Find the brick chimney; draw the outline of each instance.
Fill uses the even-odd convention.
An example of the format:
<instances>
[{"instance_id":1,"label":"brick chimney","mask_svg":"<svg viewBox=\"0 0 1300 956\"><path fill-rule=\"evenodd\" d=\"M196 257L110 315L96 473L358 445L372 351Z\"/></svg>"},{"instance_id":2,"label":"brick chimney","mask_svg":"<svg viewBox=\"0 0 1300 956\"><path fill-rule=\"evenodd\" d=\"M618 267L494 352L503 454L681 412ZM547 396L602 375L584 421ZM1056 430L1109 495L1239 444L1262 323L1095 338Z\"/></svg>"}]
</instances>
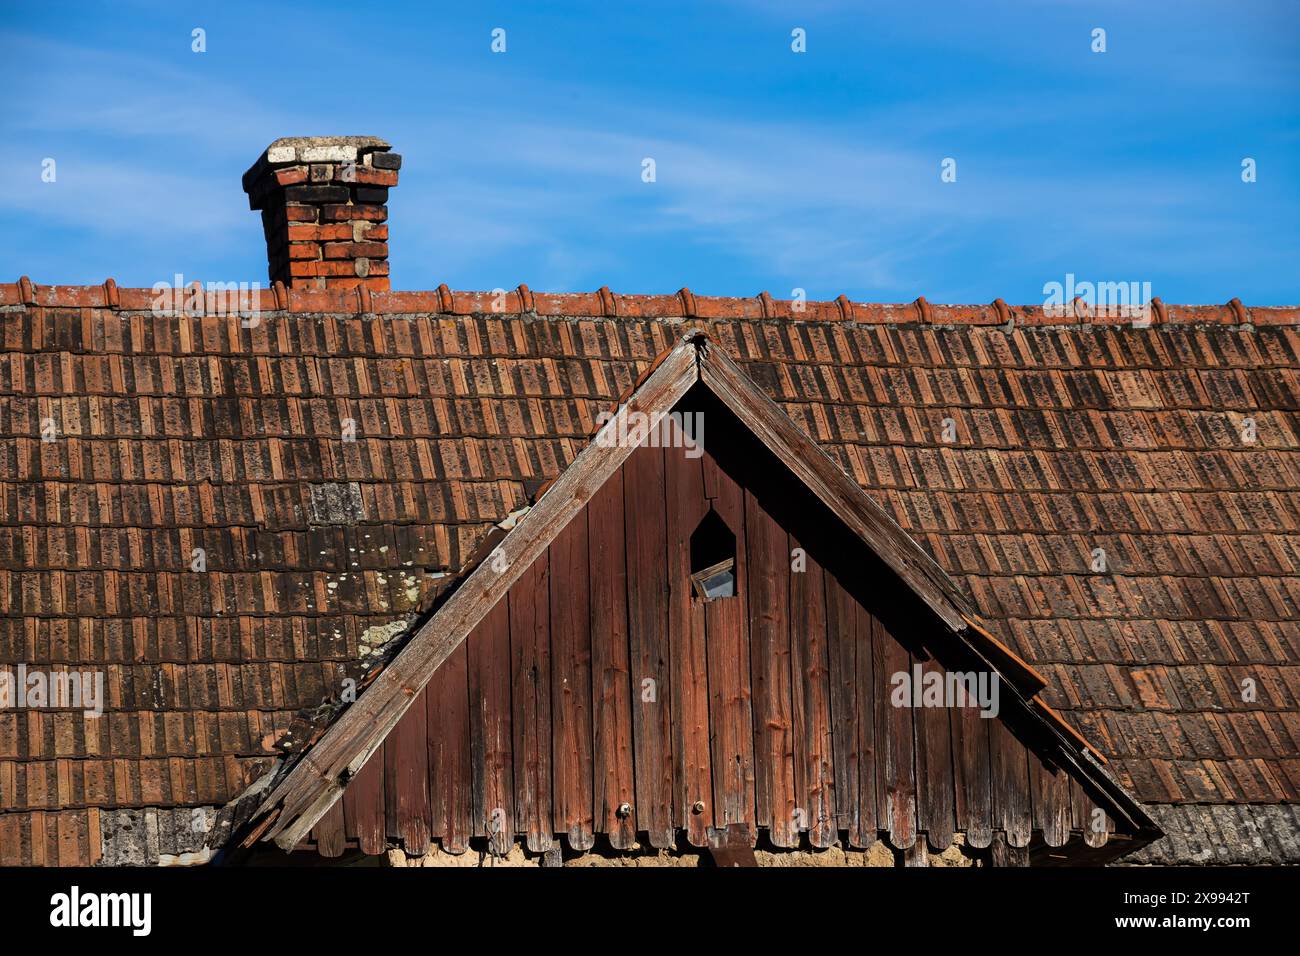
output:
<instances>
[{"instance_id":1,"label":"brick chimney","mask_svg":"<svg viewBox=\"0 0 1300 956\"><path fill-rule=\"evenodd\" d=\"M374 291L389 290L387 203L389 189L397 184L401 156L391 152L389 143L375 137L292 137L275 140L242 177L252 210L261 210L268 255L270 281L282 281L290 288L353 288L363 285Z\"/></svg>"}]
</instances>

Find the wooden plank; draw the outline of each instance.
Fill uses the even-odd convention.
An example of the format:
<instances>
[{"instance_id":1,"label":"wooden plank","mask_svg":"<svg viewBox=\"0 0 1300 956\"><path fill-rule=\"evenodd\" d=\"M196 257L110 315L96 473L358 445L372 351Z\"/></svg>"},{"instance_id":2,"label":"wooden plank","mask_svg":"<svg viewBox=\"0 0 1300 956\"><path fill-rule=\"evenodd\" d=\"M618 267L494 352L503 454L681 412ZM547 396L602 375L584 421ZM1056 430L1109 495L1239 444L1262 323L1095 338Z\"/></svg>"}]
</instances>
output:
<instances>
[{"instance_id":1,"label":"wooden plank","mask_svg":"<svg viewBox=\"0 0 1300 956\"><path fill-rule=\"evenodd\" d=\"M1027 847L1031 837L1032 818L1029 794L1029 773L1026 750L999 718L987 721L990 739L991 771L994 801L994 826L1005 833L1008 844L1015 849Z\"/></svg>"},{"instance_id":2,"label":"wooden plank","mask_svg":"<svg viewBox=\"0 0 1300 956\"><path fill-rule=\"evenodd\" d=\"M743 491L707 449L703 459L706 494L711 496L713 509L736 536L736 598L720 598L707 603L705 609L710 715L714 734L712 760L714 785L715 827L728 829L735 824L745 826L752 842L756 837L754 778L753 725L751 702L748 620L744 605L748 587Z\"/></svg>"},{"instance_id":3,"label":"wooden plank","mask_svg":"<svg viewBox=\"0 0 1300 956\"><path fill-rule=\"evenodd\" d=\"M440 837L443 850L455 854L466 852L473 831L472 810L472 783L467 668L468 650L462 642L441 665L426 689L431 800L434 833Z\"/></svg>"},{"instance_id":4,"label":"wooden plank","mask_svg":"<svg viewBox=\"0 0 1300 956\"><path fill-rule=\"evenodd\" d=\"M473 777L472 810L474 835L488 837L491 853L504 856L513 847L515 831L511 712L511 661L508 600L503 597L467 638L469 696L471 708L471 766Z\"/></svg>"},{"instance_id":5,"label":"wooden plank","mask_svg":"<svg viewBox=\"0 0 1300 956\"><path fill-rule=\"evenodd\" d=\"M919 867L924 868L929 866L929 850L926 839L916 839L911 846L902 852L904 867Z\"/></svg>"},{"instance_id":6,"label":"wooden plank","mask_svg":"<svg viewBox=\"0 0 1300 956\"><path fill-rule=\"evenodd\" d=\"M544 553L520 578L508 594L510 623L513 745L516 824L517 832L524 833L528 850L537 854L548 850L552 842L551 785L551 713L549 643L549 563Z\"/></svg>"},{"instance_id":7,"label":"wooden plank","mask_svg":"<svg viewBox=\"0 0 1300 956\"><path fill-rule=\"evenodd\" d=\"M1031 750L1027 754L1030 769L1033 828L1042 832L1044 843L1050 847L1060 847L1068 840L1071 810L1068 775L1059 769L1048 766L1040 756Z\"/></svg>"},{"instance_id":8,"label":"wooden plank","mask_svg":"<svg viewBox=\"0 0 1300 956\"><path fill-rule=\"evenodd\" d=\"M1029 853L1027 847L1020 847L1014 846L1009 842L1005 833L1001 831L995 831L992 841L990 855L991 865L995 867L1029 867Z\"/></svg>"},{"instance_id":9,"label":"wooden plank","mask_svg":"<svg viewBox=\"0 0 1300 956\"><path fill-rule=\"evenodd\" d=\"M590 612L592 645L593 725L593 798L596 829L607 834L614 849L629 849L636 844L636 815L632 753L631 677L628 658L626 560L624 540L623 480L621 472L611 477L592 499L588 509L589 566L592 570ZM618 808L626 803L629 813L619 816Z\"/></svg>"},{"instance_id":10,"label":"wooden plank","mask_svg":"<svg viewBox=\"0 0 1300 956\"><path fill-rule=\"evenodd\" d=\"M1091 847L1104 847L1109 824L1108 819L1103 812L1100 817L1094 816L1097 805L1090 800L1077 780L1070 778L1070 830L1083 835L1083 841Z\"/></svg>"},{"instance_id":11,"label":"wooden plank","mask_svg":"<svg viewBox=\"0 0 1300 956\"><path fill-rule=\"evenodd\" d=\"M789 848L799 844L795 821L789 617L789 536L759 500L747 489L744 496L749 588L748 601L755 765L756 821L759 827L767 826L774 846Z\"/></svg>"},{"instance_id":12,"label":"wooden plank","mask_svg":"<svg viewBox=\"0 0 1300 956\"><path fill-rule=\"evenodd\" d=\"M914 776L914 709L910 706L894 706L891 701L893 674L910 673L911 655L876 618L873 634L876 667L875 682L877 733L882 756L878 763L883 776L876 796L882 825L888 829L891 844L897 849L908 849L916 839L916 784Z\"/></svg>"},{"instance_id":13,"label":"wooden plank","mask_svg":"<svg viewBox=\"0 0 1300 956\"><path fill-rule=\"evenodd\" d=\"M673 730L672 747L674 768L675 824L685 829L689 843L700 848L709 844L708 829L714 825L704 601L695 597L691 582L690 537L708 511L708 502L704 495L703 470L700 457L688 457L688 448L665 448L665 491L666 497L669 630Z\"/></svg>"},{"instance_id":14,"label":"wooden plank","mask_svg":"<svg viewBox=\"0 0 1300 956\"><path fill-rule=\"evenodd\" d=\"M545 552L556 532L567 524L634 451L624 442L610 441L608 437L627 433L635 415L649 415L653 427L698 379L696 338L686 337L663 358L632 395L504 540L491 560L484 561L408 642L354 704L346 710L313 748L313 761L299 763L261 804L254 816L260 818L280 809L264 837L287 849L294 847L341 792L344 780L367 761L438 667L517 579Z\"/></svg>"},{"instance_id":15,"label":"wooden plank","mask_svg":"<svg viewBox=\"0 0 1300 956\"><path fill-rule=\"evenodd\" d=\"M1103 848L1108 841L1109 833L1114 831L1114 821L1085 791L1082 787L1075 783L1072 789L1072 803L1077 804L1077 817L1086 845L1095 849Z\"/></svg>"},{"instance_id":16,"label":"wooden plank","mask_svg":"<svg viewBox=\"0 0 1300 956\"><path fill-rule=\"evenodd\" d=\"M835 773L833 759L827 626L824 573L822 567L791 534L790 617L793 734L796 802L802 825L807 828L810 844L820 848L830 847L836 840Z\"/></svg>"},{"instance_id":17,"label":"wooden plank","mask_svg":"<svg viewBox=\"0 0 1300 956\"><path fill-rule=\"evenodd\" d=\"M384 745L380 746L350 782L344 792L344 812L346 833L357 840L362 852L371 855L382 855L386 849L384 782Z\"/></svg>"},{"instance_id":18,"label":"wooden plank","mask_svg":"<svg viewBox=\"0 0 1300 956\"><path fill-rule=\"evenodd\" d=\"M1077 831L1083 835L1084 841L1090 848L1102 848L1108 840L1108 834L1114 831L1114 822L1089 796L1077 780L1071 777L1070 784L1071 822L1072 830Z\"/></svg>"},{"instance_id":19,"label":"wooden plank","mask_svg":"<svg viewBox=\"0 0 1300 956\"><path fill-rule=\"evenodd\" d=\"M624 497L626 533L629 659L631 663L634 761L639 827L647 833L650 844L658 849L674 846L673 777L670 673L668 663L672 657L668 634L664 450L645 446L637 448L624 467Z\"/></svg>"},{"instance_id":20,"label":"wooden plank","mask_svg":"<svg viewBox=\"0 0 1300 956\"><path fill-rule=\"evenodd\" d=\"M858 829L856 846L870 847L878 840L880 831L889 829L885 804L885 735L888 725L881 705L888 706L887 677L883 676L880 655L884 644L878 622L855 597L851 596L855 645L854 707L857 714L855 747L857 755L857 819Z\"/></svg>"},{"instance_id":21,"label":"wooden plank","mask_svg":"<svg viewBox=\"0 0 1300 956\"><path fill-rule=\"evenodd\" d=\"M872 718L874 703L861 711L858 706L856 687L857 669L856 603L842 586L832 570L828 568L824 576L826 603L831 722L831 742L834 785L835 829L847 833L850 844L858 848L875 841L874 788L869 798L871 810L868 842L864 844L860 827L859 797L860 787L858 744L860 714ZM869 652L864 666L870 673L871 662ZM870 636L868 631L867 644L869 650Z\"/></svg>"},{"instance_id":22,"label":"wooden plank","mask_svg":"<svg viewBox=\"0 0 1300 956\"><path fill-rule=\"evenodd\" d=\"M396 725L385 743L385 790L388 836L401 840L406 853L423 856L429 846L431 814L427 732L428 727L424 709L410 710Z\"/></svg>"},{"instance_id":23,"label":"wooden plank","mask_svg":"<svg viewBox=\"0 0 1300 956\"><path fill-rule=\"evenodd\" d=\"M551 682L553 729L553 823L555 832L566 834L572 850L588 851L594 844L592 789L591 654L587 520L585 512L574 519L555 540L550 548Z\"/></svg>"},{"instance_id":24,"label":"wooden plank","mask_svg":"<svg viewBox=\"0 0 1300 956\"><path fill-rule=\"evenodd\" d=\"M317 844L317 849L321 856L328 858L337 858L345 853L346 843L344 813L344 801L336 801L313 827L312 836Z\"/></svg>"},{"instance_id":25,"label":"wooden plank","mask_svg":"<svg viewBox=\"0 0 1300 956\"><path fill-rule=\"evenodd\" d=\"M969 706L954 708L950 714L953 740L955 801L954 806L957 828L965 833L967 844L974 848L987 848L990 844L993 830L992 789L989 748L988 724L997 718L982 718L977 704L972 701Z\"/></svg>"},{"instance_id":26,"label":"wooden plank","mask_svg":"<svg viewBox=\"0 0 1300 956\"><path fill-rule=\"evenodd\" d=\"M1041 761L1036 753L1027 749L1026 755L1027 759L1031 821L1032 829L1041 833L1045 817L1045 807L1043 789L1044 777Z\"/></svg>"},{"instance_id":27,"label":"wooden plank","mask_svg":"<svg viewBox=\"0 0 1300 956\"><path fill-rule=\"evenodd\" d=\"M953 760L951 735L949 703L945 698L940 706L933 706L933 700L924 701L927 705L914 712L917 735L916 765L917 779L917 809L918 827L924 832L931 847L940 853L952 843L955 825ZM923 675L935 674L943 681L946 672L931 658L920 662ZM946 682L939 686L946 691Z\"/></svg>"},{"instance_id":28,"label":"wooden plank","mask_svg":"<svg viewBox=\"0 0 1300 956\"><path fill-rule=\"evenodd\" d=\"M716 867L721 868L750 868L759 866L753 849L751 831L743 824L734 824L726 828L711 830L709 844L710 854Z\"/></svg>"},{"instance_id":29,"label":"wooden plank","mask_svg":"<svg viewBox=\"0 0 1300 956\"><path fill-rule=\"evenodd\" d=\"M1027 699L1032 698L1048 684L1046 678L988 630L974 615L964 615L967 627L964 637L1005 679L1012 683ZM1087 742L1067 724L1062 724L1059 729L1076 738L1080 746L1088 746ZM1040 702L1044 712L1055 722L1060 716Z\"/></svg>"}]
</instances>

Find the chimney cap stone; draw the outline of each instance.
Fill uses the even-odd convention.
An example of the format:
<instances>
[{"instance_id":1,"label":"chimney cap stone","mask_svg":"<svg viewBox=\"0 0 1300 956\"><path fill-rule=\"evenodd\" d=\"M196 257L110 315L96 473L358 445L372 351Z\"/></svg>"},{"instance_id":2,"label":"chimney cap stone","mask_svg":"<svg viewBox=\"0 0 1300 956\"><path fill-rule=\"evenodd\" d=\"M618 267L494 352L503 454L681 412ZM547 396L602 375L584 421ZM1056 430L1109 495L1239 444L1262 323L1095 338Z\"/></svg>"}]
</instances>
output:
<instances>
[{"instance_id":1,"label":"chimney cap stone","mask_svg":"<svg viewBox=\"0 0 1300 956\"><path fill-rule=\"evenodd\" d=\"M245 192L250 192L257 178L269 168L302 163L323 163L357 161L361 153L386 152L391 149L391 144L381 138L370 136L308 136L304 137L282 137L271 143L243 175L242 180Z\"/></svg>"}]
</instances>

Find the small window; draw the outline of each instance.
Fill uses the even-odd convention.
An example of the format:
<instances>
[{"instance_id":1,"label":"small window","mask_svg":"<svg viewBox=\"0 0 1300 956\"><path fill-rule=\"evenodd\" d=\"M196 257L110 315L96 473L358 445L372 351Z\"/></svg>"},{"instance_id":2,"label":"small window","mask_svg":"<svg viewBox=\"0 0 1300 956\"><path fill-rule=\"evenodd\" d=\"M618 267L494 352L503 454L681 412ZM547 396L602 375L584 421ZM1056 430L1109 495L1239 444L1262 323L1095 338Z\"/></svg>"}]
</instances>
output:
<instances>
[{"instance_id":1,"label":"small window","mask_svg":"<svg viewBox=\"0 0 1300 956\"><path fill-rule=\"evenodd\" d=\"M692 586L696 594L705 601L736 596L736 537L721 517L711 507L690 538Z\"/></svg>"},{"instance_id":2,"label":"small window","mask_svg":"<svg viewBox=\"0 0 1300 956\"><path fill-rule=\"evenodd\" d=\"M692 574L693 587L697 595L707 601L735 596L735 558L730 558L715 565Z\"/></svg>"}]
</instances>

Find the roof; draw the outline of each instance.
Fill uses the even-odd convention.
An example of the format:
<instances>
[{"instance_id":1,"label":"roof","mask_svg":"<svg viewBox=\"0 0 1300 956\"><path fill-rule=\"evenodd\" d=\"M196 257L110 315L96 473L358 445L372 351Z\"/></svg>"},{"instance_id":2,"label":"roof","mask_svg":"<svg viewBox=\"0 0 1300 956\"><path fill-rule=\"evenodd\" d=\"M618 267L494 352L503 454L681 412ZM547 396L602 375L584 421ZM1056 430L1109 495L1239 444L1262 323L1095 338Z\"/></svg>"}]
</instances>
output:
<instances>
[{"instance_id":1,"label":"roof","mask_svg":"<svg viewBox=\"0 0 1300 956\"><path fill-rule=\"evenodd\" d=\"M1041 697L1102 750L1115 777L1146 804L1294 804L1300 784L1300 495L1300 308L1156 305L1151 327L1045 315L1041 307L806 302L668 295L490 293L263 290L256 324L221 315L151 316L152 290L0 283L0 425L6 437L0 542L0 592L15 614L0 622L0 662L49 660L104 668L110 709L97 726L41 710L0 712L0 845L65 860L92 860L100 810L221 806L264 773L299 709L318 707L345 672L356 675L429 604L492 528L574 460L597 418L686 329L700 328L950 574L989 629L1047 680ZM53 419L64 441L40 442L41 419ZM206 574L187 570L195 547L207 551ZM343 418L356 421L355 442L341 439ZM1107 571L1091 571L1100 547Z\"/></svg>"}]
</instances>

